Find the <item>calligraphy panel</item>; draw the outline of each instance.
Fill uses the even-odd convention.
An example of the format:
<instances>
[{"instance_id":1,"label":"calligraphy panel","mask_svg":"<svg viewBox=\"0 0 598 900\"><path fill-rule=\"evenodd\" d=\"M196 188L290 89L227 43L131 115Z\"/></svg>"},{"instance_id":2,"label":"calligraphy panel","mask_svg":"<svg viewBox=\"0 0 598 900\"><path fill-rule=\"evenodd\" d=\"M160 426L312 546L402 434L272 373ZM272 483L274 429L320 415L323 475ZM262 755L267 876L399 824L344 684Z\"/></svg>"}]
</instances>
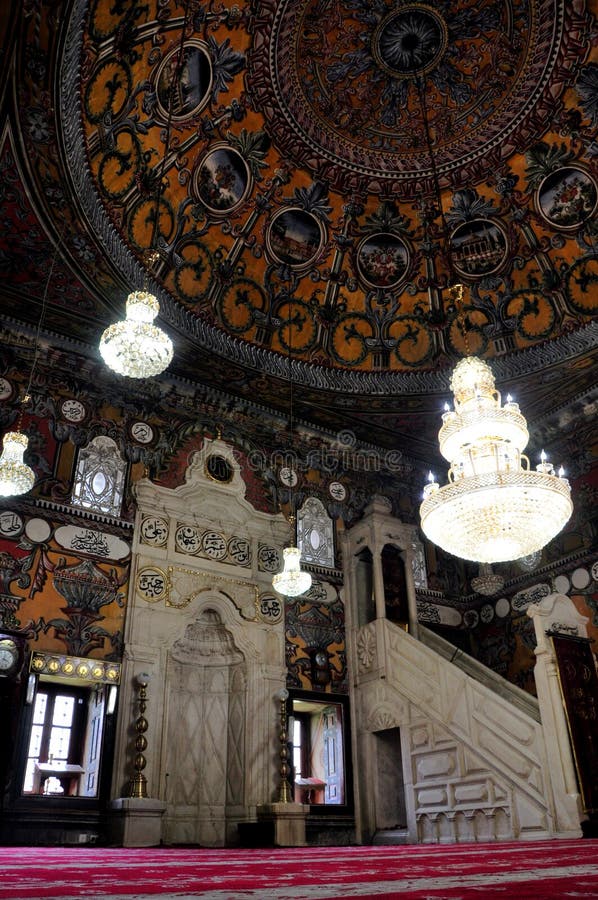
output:
<instances>
[{"instance_id":1,"label":"calligraphy panel","mask_svg":"<svg viewBox=\"0 0 598 900\"><path fill-rule=\"evenodd\" d=\"M178 522L175 534L175 546L176 552L239 566L247 567L251 566L252 558L251 544L246 538L236 535L229 536L213 530L202 531L196 526Z\"/></svg>"}]
</instances>

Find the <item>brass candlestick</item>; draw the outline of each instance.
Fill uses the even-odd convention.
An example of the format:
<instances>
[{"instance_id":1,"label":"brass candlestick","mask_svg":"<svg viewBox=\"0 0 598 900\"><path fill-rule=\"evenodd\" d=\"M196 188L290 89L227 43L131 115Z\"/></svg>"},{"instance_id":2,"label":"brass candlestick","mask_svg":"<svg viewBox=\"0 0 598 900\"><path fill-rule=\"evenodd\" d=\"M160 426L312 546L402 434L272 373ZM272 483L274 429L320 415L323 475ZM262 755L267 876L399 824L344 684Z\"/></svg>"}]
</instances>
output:
<instances>
[{"instance_id":1,"label":"brass candlestick","mask_svg":"<svg viewBox=\"0 0 598 900\"><path fill-rule=\"evenodd\" d=\"M136 678L138 690L138 698L139 714L135 723L136 738L134 744L135 753L134 760L134 774L130 782L129 796L137 798L147 798L147 780L143 772L147 762L144 753L148 744L145 734L148 728L148 722L144 715L146 708L147 695L146 690L150 680L150 675L146 673L140 673Z\"/></svg>"},{"instance_id":2,"label":"brass candlestick","mask_svg":"<svg viewBox=\"0 0 598 900\"><path fill-rule=\"evenodd\" d=\"M279 736L280 744L280 784L279 789L278 802L283 803L289 803L293 802L288 777L290 770L288 763L289 754L288 749L287 716L287 701L289 694L288 690L283 688L278 693L278 698L280 702L280 732Z\"/></svg>"}]
</instances>

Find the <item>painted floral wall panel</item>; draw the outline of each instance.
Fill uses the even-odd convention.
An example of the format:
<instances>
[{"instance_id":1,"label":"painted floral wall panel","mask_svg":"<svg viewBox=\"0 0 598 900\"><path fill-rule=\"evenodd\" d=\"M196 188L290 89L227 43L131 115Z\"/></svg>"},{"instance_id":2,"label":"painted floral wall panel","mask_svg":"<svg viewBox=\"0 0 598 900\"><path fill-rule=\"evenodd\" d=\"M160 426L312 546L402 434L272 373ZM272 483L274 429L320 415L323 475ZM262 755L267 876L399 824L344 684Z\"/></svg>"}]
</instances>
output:
<instances>
[{"instance_id":1,"label":"painted floral wall panel","mask_svg":"<svg viewBox=\"0 0 598 900\"><path fill-rule=\"evenodd\" d=\"M2 626L23 632L29 637L29 649L116 661L121 659L129 568L130 548L127 542L114 535L83 523L64 525L39 517L24 518L13 510L3 508L0 512L0 610Z\"/></svg>"}]
</instances>

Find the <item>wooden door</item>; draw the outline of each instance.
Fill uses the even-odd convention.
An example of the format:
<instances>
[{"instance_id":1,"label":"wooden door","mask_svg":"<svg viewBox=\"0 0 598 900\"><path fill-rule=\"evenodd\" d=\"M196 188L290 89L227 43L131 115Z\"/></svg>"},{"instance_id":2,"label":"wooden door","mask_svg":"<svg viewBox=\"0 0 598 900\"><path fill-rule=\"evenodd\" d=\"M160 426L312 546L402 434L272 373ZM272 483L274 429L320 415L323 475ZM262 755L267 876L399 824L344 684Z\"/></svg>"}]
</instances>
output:
<instances>
[{"instance_id":1,"label":"wooden door","mask_svg":"<svg viewBox=\"0 0 598 900\"><path fill-rule=\"evenodd\" d=\"M331 705L325 708L322 713L324 758L324 778L326 785L323 802L333 804L344 804L344 773L342 728L341 711L339 707Z\"/></svg>"},{"instance_id":2,"label":"wooden door","mask_svg":"<svg viewBox=\"0 0 598 900\"><path fill-rule=\"evenodd\" d=\"M598 815L598 678L589 640L575 637L555 634L552 639L557 661L559 677L565 706L571 742L575 761L584 810L589 814Z\"/></svg>"}]
</instances>

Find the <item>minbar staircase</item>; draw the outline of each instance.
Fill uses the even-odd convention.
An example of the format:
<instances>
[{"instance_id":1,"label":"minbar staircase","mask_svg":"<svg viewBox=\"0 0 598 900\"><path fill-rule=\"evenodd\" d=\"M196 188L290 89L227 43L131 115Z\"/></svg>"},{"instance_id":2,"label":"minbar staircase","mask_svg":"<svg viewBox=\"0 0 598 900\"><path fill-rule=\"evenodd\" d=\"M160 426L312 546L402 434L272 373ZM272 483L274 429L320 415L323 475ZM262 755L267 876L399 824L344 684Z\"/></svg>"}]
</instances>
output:
<instances>
[{"instance_id":1,"label":"minbar staircase","mask_svg":"<svg viewBox=\"0 0 598 900\"><path fill-rule=\"evenodd\" d=\"M581 836L579 796L563 737L550 702L539 689L539 702L420 625L417 639L385 618L380 618L352 630L349 649L354 674L353 703L358 840L375 843L484 841Z\"/></svg>"}]
</instances>

